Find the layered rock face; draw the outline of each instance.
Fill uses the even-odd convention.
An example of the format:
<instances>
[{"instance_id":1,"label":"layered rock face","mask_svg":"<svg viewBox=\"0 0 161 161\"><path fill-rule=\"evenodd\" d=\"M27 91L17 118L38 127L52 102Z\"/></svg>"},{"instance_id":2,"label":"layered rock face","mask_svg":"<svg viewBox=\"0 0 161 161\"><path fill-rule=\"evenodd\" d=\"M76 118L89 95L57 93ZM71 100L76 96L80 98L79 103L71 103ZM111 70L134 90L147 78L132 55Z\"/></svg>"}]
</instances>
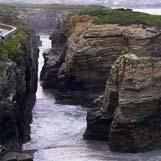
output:
<instances>
[{"instance_id":1,"label":"layered rock face","mask_svg":"<svg viewBox=\"0 0 161 161\"><path fill-rule=\"evenodd\" d=\"M50 51L44 54L45 64L41 76L42 84L44 88L50 88L58 90L63 98L72 98L78 104L82 104L88 107L94 107L91 111L88 112L87 121L87 128L83 138L88 139L108 140L112 151L134 152L145 151L160 146L160 120L159 116L160 112L160 83L160 69L161 35L160 30L152 27L146 27L142 25L131 25L127 26L123 25L95 25L92 23L93 19L89 16L74 16L63 23L64 26L70 26L59 29L59 32L54 33L51 37L53 47Z\"/></svg>"},{"instance_id":2,"label":"layered rock face","mask_svg":"<svg viewBox=\"0 0 161 161\"><path fill-rule=\"evenodd\" d=\"M31 22L32 26L36 32L43 32L45 31L52 32L57 29L59 28L62 23L60 20L65 16L65 18L67 14L79 13L78 12L83 9L88 8L88 9L93 8L93 6L77 5L71 5L51 4L52 5L44 4L40 5L34 4L33 5L29 4L28 5L24 4L18 5L20 4L5 4L5 3L0 5L0 17L10 17L14 15L16 17L17 17L23 21L25 20L29 22ZM97 6L97 8L101 8L103 7Z\"/></svg>"},{"instance_id":3,"label":"layered rock face","mask_svg":"<svg viewBox=\"0 0 161 161\"><path fill-rule=\"evenodd\" d=\"M113 81L107 81L106 88L104 95L102 99L98 100L98 102L100 102L95 105L93 105L94 109L93 109L88 113L87 120L87 129L84 135L84 138L91 139L95 139L108 140L109 134L108 136L109 130L108 125L110 125L113 118L113 114L115 110L118 105L118 93L115 86L113 85ZM150 28L137 25L134 25L130 26L117 26L119 29L125 42L124 50L122 51L121 55L127 52L131 52L142 56L153 56L157 57L160 56L160 49L161 51L160 42L161 37L160 35L160 31L154 28ZM110 77L107 78L110 80ZM109 93L109 89L110 87L110 91ZM109 72L108 75L110 75Z\"/></svg>"},{"instance_id":4,"label":"layered rock face","mask_svg":"<svg viewBox=\"0 0 161 161\"><path fill-rule=\"evenodd\" d=\"M133 54L128 54L118 60L114 66L112 70L112 79L119 94L118 105L113 115L114 117L112 123L110 127L109 140L110 148L114 151L137 152L150 150L156 148L161 147L161 128L160 124L161 118L160 119L161 107L161 96L160 92L161 80L161 73L160 69L161 65L161 59L157 57L139 57ZM108 106L107 110L110 110L111 106ZM109 88L109 98L110 96L110 90ZM119 72L117 73L117 69Z\"/></svg>"},{"instance_id":5,"label":"layered rock face","mask_svg":"<svg viewBox=\"0 0 161 161\"><path fill-rule=\"evenodd\" d=\"M92 19L90 16L76 16L71 19L68 16L63 19L59 20L61 21L59 28L59 30L53 33L51 37L50 37L52 41L52 48L49 52L45 53L44 52L45 64L41 73L41 78L43 87L46 88L58 89L62 92L67 91L69 92L75 90L77 90L73 88L77 88L72 81L74 81L74 77L70 72L71 66L73 61L72 60L74 53L74 49L76 45L79 40L79 36L90 26ZM78 84L80 83L75 83Z\"/></svg>"},{"instance_id":6,"label":"layered rock face","mask_svg":"<svg viewBox=\"0 0 161 161\"><path fill-rule=\"evenodd\" d=\"M89 16L74 16L67 22L70 26L66 32L55 33L55 35L59 34L59 37L67 39L59 45L59 49L62 46L61 50L64 52L57 52L62 59L56 67L52 67L52 65L55 59L55 51L57 51L55 45L49 52L44 54L45 60L45 65L42 72L42 84L44 88L58 88L62 92L66 92L68 99L70 95L70 97L75 99L77 104L81 104L84 102L89 107L93 99L97 98L100 93L103 93L108 75L112 64L120 54L122 50L125 50L125 44L126 42L122 36L122 34L117 25L101 25L103 26L92 25L93 18ZM57 44L57 40L54 35L52 38L53 44ZM52 72L55 69L56 73ZM53 79L58 79L54 82Z\"/></svg>"},{"instance_id":7,"label":"layered rock face","mask_svg":"<svg viewBox=\"0 0 161 161\"><path fill-rule=\"evenodd\" d=\"M104 139L109 141L110 148L112 151L131 152L142 152L160 147L160 134L161 130L160 125L160 99L161 101L160 92L160 49L161 47L159 43L161 37L160 35L160 31L151 28L151 29L144 28L144 29L135 30L131 30L131 41L128 41L129 46L128 48L129 54L123 55L116 61L111 70L110 76L107 82L106 88L103 99L100 103L96 108L89 112L87 119L88 123L87 129L84 137L90 139ZM130 31L124 31L125 36Z\"/></svg>"},{"instance_id":8,"label":"layered rock face","mask_svg":"<svg viewBox=\"0 0 161 161\"><path fill-rule=\"evenodd\" d=\"M89 16L74 16L65 18L61 22L59 28L51 37L52 42L53 46L52 49L44 54L45 64L41 75L42 85L45 89L46 88L58 89L62 93L56 92L56 96L62 101L66 101L68 98L68 103L82 104L85 106L89 107L93 106L92 101L98 97L98 96L103 94L110 71L112 65L116 60L118 56L125 52L129 51L138 52L142 53L148 51L149 55L156 51L159 51L159 40L155 39L155 35L157 38L157 33L154 31L154 39L152 44L151 42L152 40L148 37L155 29L151 28L152 29L147 28L143 29L141 25L124 26L114 25L96 25L92 24L93 18ZM153 44L157 44L154 50L154 46ZM72 101L70 103L69 99L70 97ZM146 31L148 30L153 30L150 32Z\"/></svg>"},{"instance_id":9,"label":"layered rock face","mask_svg":"<svg viewBox=\"0 0 161 161\"><path fill-rule=\"evenodd\" d=\"M38 51L36 39L35 34L32 30L29 30L27 34L28 34L27 47L22 47L20 43L18 48L21 48L21 56L20 61L21 62L17 63L8 58L4 56L2 50L0 54L1 55L0 68L0 144L6 146L10 150L14 151L21 150L22 144L30 139L30 127L29 125L31 121L32 117L31 111L35 102L35 98L36 98L35 94L37 89L37 81L38 59ZM8 53L11 54L13 53Z\"/></svg>"}]
</instances>

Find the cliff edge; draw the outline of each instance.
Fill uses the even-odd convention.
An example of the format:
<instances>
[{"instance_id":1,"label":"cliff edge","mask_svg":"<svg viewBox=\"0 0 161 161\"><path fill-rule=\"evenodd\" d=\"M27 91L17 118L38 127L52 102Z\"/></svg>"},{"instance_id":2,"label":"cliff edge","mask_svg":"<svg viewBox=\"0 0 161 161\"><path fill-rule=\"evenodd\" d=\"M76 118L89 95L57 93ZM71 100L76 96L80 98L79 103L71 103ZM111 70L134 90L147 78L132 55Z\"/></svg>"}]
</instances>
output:
<instances>
[{"instance_id":1,"label":"cliff edge","mask_svg":"<svg viewBox=\"0 0 161 161\"><path fill-rule=\"evenodd\" d=\"M1 57L0 64L0 144L3 145L12 151L18 151L22 149L22 144L30 139L30 125L32 118L31 112L36 99L37 81L38 59L38 48L34 31L31 29L30 25L18 20L17 18L10 17L10 23L17 26L17 31L1 42L0 47L0 59ZM2 22L7 23L5 18L4 18Z\"/></svg>"}]
</instances>

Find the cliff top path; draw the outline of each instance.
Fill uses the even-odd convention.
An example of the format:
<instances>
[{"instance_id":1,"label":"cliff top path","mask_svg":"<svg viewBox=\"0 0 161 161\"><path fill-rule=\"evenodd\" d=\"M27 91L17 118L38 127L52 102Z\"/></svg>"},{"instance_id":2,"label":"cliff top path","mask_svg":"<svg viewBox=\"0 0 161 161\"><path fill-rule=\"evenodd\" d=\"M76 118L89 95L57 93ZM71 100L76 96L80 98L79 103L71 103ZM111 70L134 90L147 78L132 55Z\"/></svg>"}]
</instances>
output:
<instances>
[{"instance_id":1,"label":"cliff top path","mask_svg":"<svg viewBox=\"0 0 161 161\"><path fill-rule=\"evenodd\" d=\"M0 40L7 37L8 36L16 31L17 28L13 26L0 23Z\"/></svg>"}]
</instances>

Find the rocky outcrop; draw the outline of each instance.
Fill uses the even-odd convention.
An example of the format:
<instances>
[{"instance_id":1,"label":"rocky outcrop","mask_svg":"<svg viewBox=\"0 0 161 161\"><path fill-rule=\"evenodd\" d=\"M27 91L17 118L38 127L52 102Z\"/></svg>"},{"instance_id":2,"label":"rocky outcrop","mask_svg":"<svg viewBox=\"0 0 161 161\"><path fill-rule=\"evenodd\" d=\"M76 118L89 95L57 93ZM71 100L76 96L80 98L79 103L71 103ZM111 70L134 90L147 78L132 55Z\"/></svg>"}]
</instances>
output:
<instances>
[{"instance_id":1,"label":"rocky outcrop","mask_svg":"<svg viewBox=\"0 0 161 161\"><path fill-rule=\"evenodd\" d=\"M113 69L112 75L116 74L115 72L121 63L121 70L119 67L119 74L118 78L114 77L114 81L118 82L117 84L118 94L119 92L118 106L115 111L113 120L110 128L109 141L110 146L111 150L116 151L133 152L137 152L151 150L155 148L161 147L160 137L161 137L160 115L161 109L161 104L160 106L161 101L160 88L161 73L160 69L161 65L161 59L157 57L139 57L133 54L129 54L121 58L123 60L119 60L118 65L116 64Z\"/></svg>"},{"instance_id":2,"label":"rocky outcrop","mask_svg":"<svg viewBox=\"0 0 161 161\"><path fill-rule=\"evenodd\" d=\"M160 133L161 129L160 124L160 103L161 99L160 92L160 84L161 72L160 74L161 59L158 57L141 57L131 53L126 55L121 56L116 62L111 71L111 75L108 81L104 97L103 104L101 107L91 111L89 114L87 130L85 134L85 138L96 139L105 139L109 141L110 148L112 151L131 152L142 152L160 147ZM98 128L102 125L105 127Z\"/></svg>"},{"instance_id":3,"label":"rocky outcrop","mask_svg":"<svg viewBox=\"0 0 161 161\"><path fill-rule=\"evenodd\" d=\"M32 117L31 112L36 98L35 94L37 89L37 81L38 59L38 49L35 34L31 29L26 31L26 32L28 38L26 42L26 46L24 46L20 43L18 43L17 49L11 44L9 46L11 49L6 48L8 51L7 55L4 54L5 50L3 50L3 45L1 49L0 74L0 144L4 145L10 150L14 151L21 150L22 144L30 139L30 128L29 124L31 123ZM3 43L13 43L12 41L7 41ZM15 42L19 40L15 35ZM21 50L20 57L17 57L19 52ZM20 61L14 61L14 59ZM9 55L11 59L8 58ZM9 52L12 51L12 53Z\"/></svg>"},{"instance_id":4,"label":"rocky outcrop","mask_svg":"<svg viewBox=\"0 0 161 161\"><path fill-rule=\"evenodd\" d=\"M68 93L79 90L81 85L81 82L77 81L75 81L75 76L70 73L71 67L73 63L73 56L75 52L74 50L76 47L80 37L79 37L90 25L93 19L89 16L74 16L71 20L68 16L61 20L61 22L62 22L59 28L59 31L55 32L51 37L52 43L52 49L48 52L44 54L45 62L45 64L41 73L41 76L42 84L44 88L48 88L59 89L59 91L63 92L66 94L65 92L69 92Z\"/></svg>"},{"instance_id":5,"label":"rocky outcrop","mask_svg":"<svg viewBox=\"0 0 161 161\"><path fill-rule=\"evenodd\" d=\"M63 49L66 44L66 50L64 50L63 54L59 53L63 58L60 64L55 68L52 67L53 60L56 60L53 53L56 51L54 48L44 55L45 59L45 65L42 73L46 73L41 76L43 88L55 88L55 87L61 91L61 98L63 94L62 93L63 91L68 98L74 98L75 102L78 104L86 103L84 104L89 107L93 99L97 98L99 94L103 93L108 75L107 73L109 72L112 64L121 52L124 48L126 43L119 28L115 25L101 25L103 26L92 25L93 18L89 16L73 16L68 22L69 26L68 32L64 33L67 39L64 45L61 44ZM58 42L54 39L53 40L53 44ZM51 72L56 69L57 73ZM57 78L56 82L51 79ZM52 75L49 80L47 76ZM49 58L48 60L45 58ZM113 46L109 45L112 44Z\"/></svg>"},{"instance_id":6,"label":"rocky outcrop","mask_svg":"<svg viewBox=\"0 0 161 161\"><path fill-rule=\"evenodd\" d=\"M139 52L141 54L147 51L150 54L159 53L160 48L158 44L160 39L157 38L158 34L156 30L152 28L145 28L141 25L122 26L120 25L96 25L92 24L93 18L89 16L71 16L73 17L64 18L62 22L58 32L54 33L51 38L53 45L52 49L48 52L44 54L45 64L41 75L42 85L45 89L46 88L58 89L56 93L57 99L62 101L73 100L65 103L82 104L87 107L93 106L92 101L98 97L98 96L103 94L110 71L112 65L116 60L118 56L128 51ZM154 44L156 45L154 50ZM63 41L59 40L63 39Z\"/></svg>"},{"instance_id":7,"label":"rocky outcrop","mask_svg":"<svg viewBox=\"0 0 161 161\"><path fill-rule=\"evenodd\" d=\"M51 39L55 41L52 44L52 49L51 49L47 52L43 54L44 58L44 64L43 68L41 72L41 81L43 78L43 87L46 88L56 88L57 84L55 84L59 81L57 76L58 74L59 68L60 66L63 62L65 57L65 53L67 49L66 41L67 41L66 35L63 34L59 32L54 32L50 38ZM49 72L46 72L47 71Z\"/></svg>"},{"instance_id":8,"label":"rocky outcrop","mask_svg":"<svg viewBox=\"0 0 161 161\"><path fill-rule=\"evenodd\" d=\"M51 38L53 47L50 51L44 54L45 60L45 65L42 72L41 78L43 87L55 89L61 93L60 95L65 99L70 97L78 104L82 104L88 107L93 107L93 109L88 112L87 121L87 128L83 138L90 139L104 140L108 141L112 151L134 152L145 151L160 146L160 120L159 116L160 112L160 92L159 88L160 74L160 56L161 48L160 44L161 38L161 31L158 29L141 25L105 25L96 25L92 24L93 18L89 16L75 16L65 21L69 26L65 31L61 29L59 32L53 34Z\"/></svg>"},{"instance_id":9,"label":"rocky outcrop","mask_svg":"<svg viewBox=\"0 0 161 161\"><path fill-rule=\"evenodd\" d=\"M160 101L160 92L159 87L160 73L159 69L160 63L160 51L161 47L159 42L161 38L159 30L152 28L142 28L126 26L127 27L121 27L122 34L126 40L127 47L126 51L130 52L130 54L124 55L119 58L111 70L111 73L107 82L106 89L103 97L88 114L87 121L87 128L83 138L90 139L109 140L109 144L112 151L135 152L145 151L156 148L160 145L160 124L159 126L160 119L159 115Z\"/></svg>"}]
</instances>

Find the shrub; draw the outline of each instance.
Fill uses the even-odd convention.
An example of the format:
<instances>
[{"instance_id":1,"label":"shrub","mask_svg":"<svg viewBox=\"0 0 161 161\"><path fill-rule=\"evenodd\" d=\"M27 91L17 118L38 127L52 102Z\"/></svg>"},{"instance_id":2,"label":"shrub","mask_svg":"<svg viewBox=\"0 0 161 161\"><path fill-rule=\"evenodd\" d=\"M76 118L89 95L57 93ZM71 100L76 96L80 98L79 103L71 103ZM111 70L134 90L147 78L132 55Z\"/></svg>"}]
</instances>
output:
<instances>
[{"instance_id":1,"label":"shrub","mask_svg":"<svg viewBox=\"0 0 161 161\"><path fill-rule=\"evenodd\" d=\"M18 31L17 33L11 36L4 41L0 48L0 53L4 55L4 54L8 56L11 60L16 62L18 64L20 63L22 54L23 54L24 49L28 47L28 35L23 31Z\"/></svg>"}]
</instances>

